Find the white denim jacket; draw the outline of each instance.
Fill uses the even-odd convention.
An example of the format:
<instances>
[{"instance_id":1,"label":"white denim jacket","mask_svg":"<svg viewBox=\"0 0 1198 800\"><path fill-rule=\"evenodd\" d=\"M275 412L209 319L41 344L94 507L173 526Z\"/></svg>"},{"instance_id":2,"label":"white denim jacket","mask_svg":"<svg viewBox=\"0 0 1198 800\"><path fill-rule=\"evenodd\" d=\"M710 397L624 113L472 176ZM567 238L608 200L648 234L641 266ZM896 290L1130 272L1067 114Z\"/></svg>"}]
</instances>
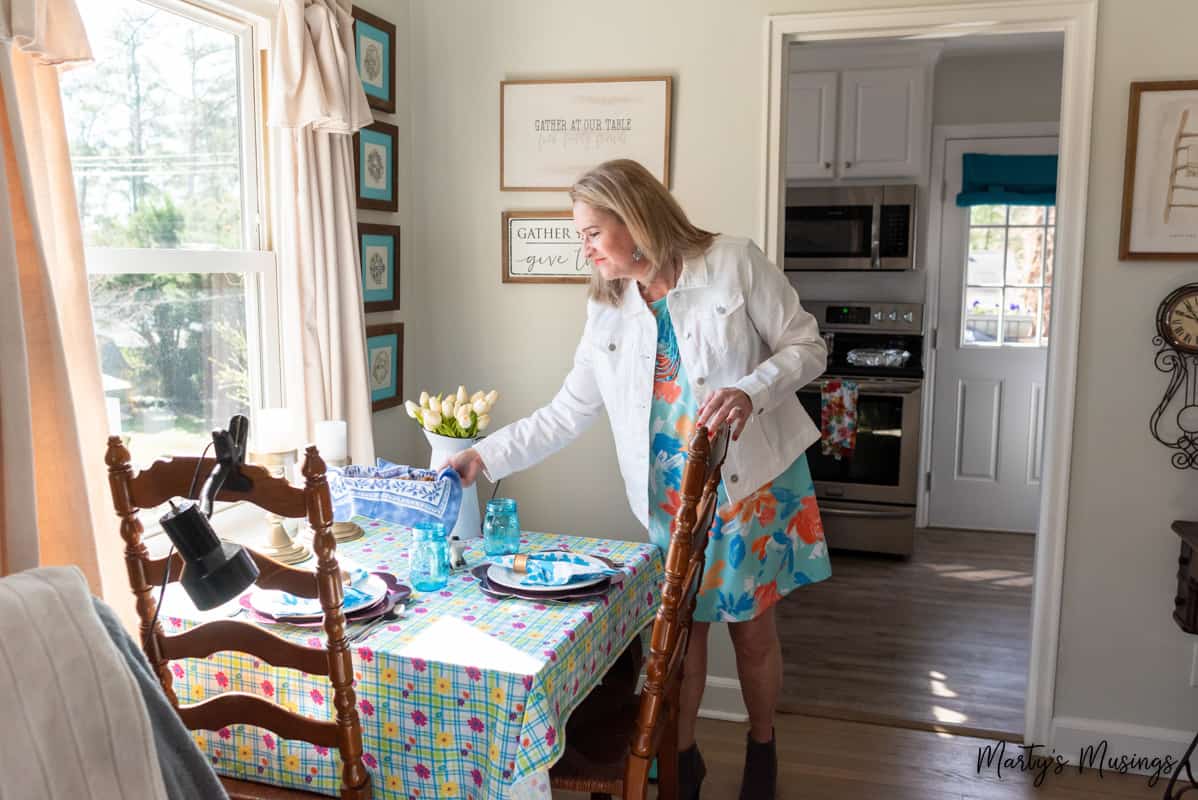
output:
<instances>
[{"instance_id":1,"label":"white denim jacket","mask_svg":"<svg viewBox=\"0 0 1198 800\"><path fill-rule=\"evenodd\" d=\"M783 472L821 435L800 404L795 392L825 371L826 349L815 318L801 307L797 293L786 278L750 240L720 235L704 255L686 260L676 287L667 294L667 303L677 339L682 364L698 404L719 387L736 387L749 395L754 412L738 441L731 443L723 472L723 484L731 501L740 501ZM485 474L493 481L535 465L579 436L606 408L613 431L618 459L631 509L644 526L649 527L650 419L657 341L656 318L639 295L636 282L630 280L619 308L589 300L586 324L570 372L550 404L480 440L475 447L483 462Z\"/></svg>"}]
</instances>

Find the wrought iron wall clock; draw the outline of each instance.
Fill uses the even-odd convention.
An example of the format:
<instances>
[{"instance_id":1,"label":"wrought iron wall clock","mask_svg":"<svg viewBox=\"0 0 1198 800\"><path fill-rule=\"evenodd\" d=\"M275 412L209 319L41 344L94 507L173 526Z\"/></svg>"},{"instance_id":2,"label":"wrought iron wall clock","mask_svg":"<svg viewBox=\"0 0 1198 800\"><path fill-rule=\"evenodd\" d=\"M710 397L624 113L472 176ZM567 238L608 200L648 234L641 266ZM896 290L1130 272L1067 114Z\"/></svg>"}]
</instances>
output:
<instances>
[{"instance_id":1,"label":"wrought iron wall clock","mask_svg":"<svg viewBox=\"0 0 1198 800\"><path fill-rule=\"evenodd\" d=\"M1153 436L1164 445L1175 451L1171 458L1172 465L1179 469L1198 469L1198 282L1181 287L1169 294L1160 304L1157 314L1157 334L1152 343L1159 347L1155 357L1155 368L1170 375L1169 383L1162 399L1150 418L1150 429Z\"/></svg>"}]
</instances>

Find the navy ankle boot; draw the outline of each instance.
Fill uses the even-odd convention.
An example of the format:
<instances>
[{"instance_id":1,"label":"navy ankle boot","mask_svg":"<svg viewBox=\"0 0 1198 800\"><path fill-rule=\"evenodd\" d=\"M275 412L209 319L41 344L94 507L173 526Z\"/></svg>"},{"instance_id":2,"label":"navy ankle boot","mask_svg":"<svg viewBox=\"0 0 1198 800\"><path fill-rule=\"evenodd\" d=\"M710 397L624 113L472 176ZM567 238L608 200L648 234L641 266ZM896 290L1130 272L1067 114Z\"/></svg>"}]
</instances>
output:
<instances>
[{"instance_id":1,"label":"navy ankle boot","mask_svg":"<svg viewBox=\"0 0 1198 800\"><path fill-rule=\"evenodd\" d=\"M757 742L747 734L747 746L739 800L776 800L777 761L775 737L771 731L771 740L766 743Z\"/></svg>"}]
</instances>

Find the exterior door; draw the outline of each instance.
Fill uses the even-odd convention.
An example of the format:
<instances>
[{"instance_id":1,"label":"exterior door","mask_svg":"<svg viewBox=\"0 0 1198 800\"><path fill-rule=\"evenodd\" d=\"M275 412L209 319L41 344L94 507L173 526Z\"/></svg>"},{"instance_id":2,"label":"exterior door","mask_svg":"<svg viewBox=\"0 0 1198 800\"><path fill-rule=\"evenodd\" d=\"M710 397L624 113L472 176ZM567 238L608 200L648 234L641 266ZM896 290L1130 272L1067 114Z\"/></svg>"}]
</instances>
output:
<instances>
[{"instance_id":1,"label":"exterior door","mask_svg":"<svg viewBox=\"0 0 1198 800\"><path fill-rule=\"evenodd\" d=\"M960 208L953 202L961 186L962 156L968 152L996 154L1056 154L1056 136L990 139L951 139L946 142L940 254L939 317L936 343L929 523L936 527L1035 532L1038 522L1045 391L1055 215L1053 207L992 205Z\"/></svg>"}]
</instances>

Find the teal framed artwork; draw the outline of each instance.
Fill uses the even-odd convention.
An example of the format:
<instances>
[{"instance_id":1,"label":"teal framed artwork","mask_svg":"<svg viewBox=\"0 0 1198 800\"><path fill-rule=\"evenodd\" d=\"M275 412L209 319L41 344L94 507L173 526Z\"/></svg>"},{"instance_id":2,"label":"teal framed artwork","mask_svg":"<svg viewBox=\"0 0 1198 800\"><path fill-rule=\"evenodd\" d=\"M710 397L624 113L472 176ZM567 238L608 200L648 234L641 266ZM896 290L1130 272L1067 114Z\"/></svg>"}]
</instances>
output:
<instances>
[{"instance_id":1,"label":"teal framed artwork","mask_svg":"<svg viewBox=\"0 0 1198 800\"><path fill-rule=\"evenodd\" d=\"M366 313L400 310L400 230L399 226L358 223L358 237L364 306Z\"/></svg>"},{"instance_id":2,"label":"teal framed artwork","mask_svg":"<svg viewBox=\"0 0 1198 800\"><path fill-rule=\"evenodd\" d=\"M396 126L380 122L375 122L354 134L355 177L358 208L398 212L397 171L398 165L397 148L398 130Z\"/></svg>"},{"instance_id":3,"label":"teal framed artwork","mask_svg":"<svg viewBox=\"0 0 1198 800\"><path fill-rule=\"evenodd\" d=\"M396 108L395 89L395 54L396 26L355 6L353 7L355 51L359 76L369 104L373 108L393 114Z\"/></svg>"},{"instance_id":4,"label":"teal framed artwork","mask_svg":"<svg viewBox=\"0 0 1198 800\"><path fill-rule=\"evenodd\" d=\"M402 388L404 327L402 323L367 326L366 336L368 379L371 396L372 408L375 412L402 404L403 393Z\"/></svg>"}]
</instances>

